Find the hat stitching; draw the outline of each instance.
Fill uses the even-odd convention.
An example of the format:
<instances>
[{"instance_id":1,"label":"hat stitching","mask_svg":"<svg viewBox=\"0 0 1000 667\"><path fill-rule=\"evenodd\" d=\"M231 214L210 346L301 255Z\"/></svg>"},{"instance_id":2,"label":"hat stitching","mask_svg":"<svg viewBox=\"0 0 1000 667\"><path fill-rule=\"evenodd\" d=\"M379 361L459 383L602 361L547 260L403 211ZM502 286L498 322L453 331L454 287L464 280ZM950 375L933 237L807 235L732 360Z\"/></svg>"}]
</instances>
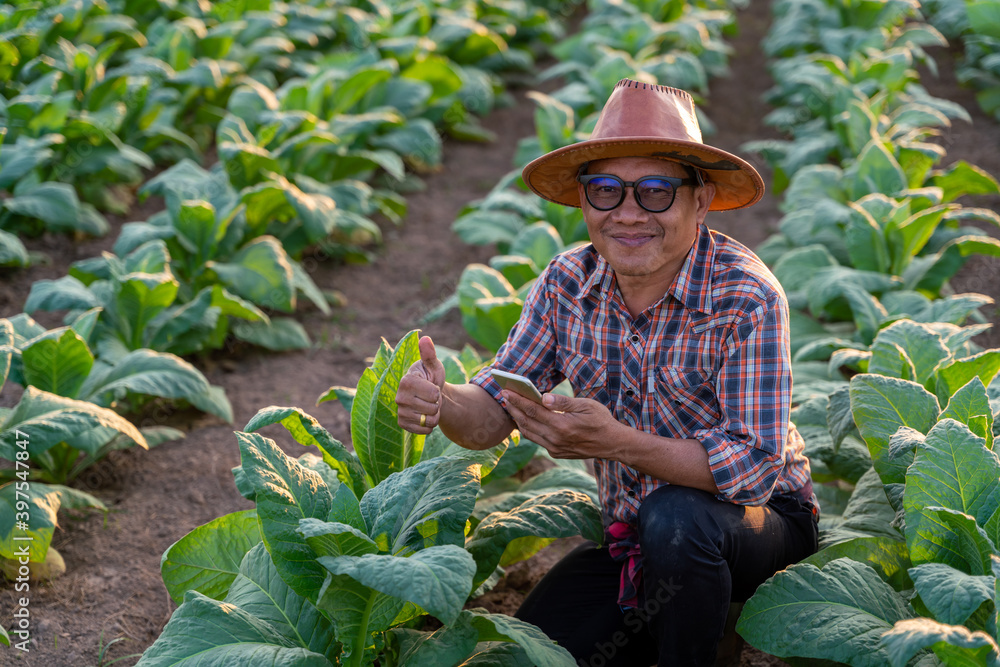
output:
<instances>
[{"instance_id":1,"label":"hat stitching","mask_svg":"<svg viewBox=\"0 0 1000 667\"><path fill-rule=\"evenodd\" d=\"M664 93L676 95L686 100L694 100L690 93L684 90L667 86L656 84L649 84L625 78L619 81L614 88L623 87L633 87L638 89L639 85L643 85L643 89L649 89Z\"/></svg>"}]
</instances>

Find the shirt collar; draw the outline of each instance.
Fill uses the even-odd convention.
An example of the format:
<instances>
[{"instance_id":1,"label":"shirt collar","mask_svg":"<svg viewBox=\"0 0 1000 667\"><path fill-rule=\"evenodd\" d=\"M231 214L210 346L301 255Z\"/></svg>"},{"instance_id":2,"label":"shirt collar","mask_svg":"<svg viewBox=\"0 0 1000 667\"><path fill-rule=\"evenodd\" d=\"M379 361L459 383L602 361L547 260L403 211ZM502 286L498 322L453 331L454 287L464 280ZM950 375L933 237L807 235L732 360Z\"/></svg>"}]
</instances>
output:
<instances>
[{"instance_id":1,"label":"shirt collar","mask_svg":"<svg viewBox=\"0 0 1000 667\"><path fill-rule=\"evenodd\" d=\"M666 292L673 296L687 308L706 314L712 314L711 283L711 268L714 262L715 242L706 225L700 223L697 237L681 268Z\"/></svg>"},{"instance_id":2,"label":"shirt collar","mask_svg":"<svg viewBox=\"0 0 1000 667\"><path fill-rule=\"evenodd\" d=\"M594 269L582 284L580 295L589 296L597 300L597 302L608 301L616 288L616 282L613 271L603 256L592 246L590 247L596 259L596 264Z\"/></svg>"},{"instance_id":3,"label":"shirt collar","mask_svg":"<svg viewBox=\"0 0 1000 667\"><path fill-rule=\"evenodd\" d=\"M710 271L715 252L715 242L706 225L700 224L696 239L681 268L666 292L675 298L687 308L710 315L712 310ZM581 295L590 296L600 302L610 300L617 286L613 270L604 258L594 250L596 258L596 266L581 286Z\"/></svg>"}]
</instances>

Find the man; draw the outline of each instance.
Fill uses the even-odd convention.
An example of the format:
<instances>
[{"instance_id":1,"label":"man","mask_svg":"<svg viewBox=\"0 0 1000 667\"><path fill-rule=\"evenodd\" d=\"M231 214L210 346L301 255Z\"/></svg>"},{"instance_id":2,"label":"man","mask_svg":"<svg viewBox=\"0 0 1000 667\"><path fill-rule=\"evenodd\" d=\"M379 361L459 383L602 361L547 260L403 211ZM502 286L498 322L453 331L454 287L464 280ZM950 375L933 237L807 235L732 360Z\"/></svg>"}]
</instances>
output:
<instances>
[{"instance_id":1,"label":"man","mask_svg":"<svg viewBox=\"0 0 1000 667\"><path fill-rule=\"evenodd\" d=\"M748 248L704 226L707 212L752 206L763 194L763 181L754 168L740 158L703 143L692 99L685 91L625 79L615 87L589 140L553 151L524 167L524 182L544 199L582 208L592 244L557 255L534 284L520 318L492 366L527 376L544 393L566 377L574 388L574 398L546 393L543 406L498 386L486 369L465 385L448 385L430 338L420 340L421 358L402 380L397 397L400 425L413 433L428 433L435 425L459 445L479 450L496 444L515 428L558 458L593 458L602 504L607 548L586 544L563 558L532 591L516 615L538 626L572 653L580 665L713 665L731 601L744 601L769 575L817 550L816 506L801 437L789 423L791 381L787 304L777 280Z\"/></svg>"}]
</instances>

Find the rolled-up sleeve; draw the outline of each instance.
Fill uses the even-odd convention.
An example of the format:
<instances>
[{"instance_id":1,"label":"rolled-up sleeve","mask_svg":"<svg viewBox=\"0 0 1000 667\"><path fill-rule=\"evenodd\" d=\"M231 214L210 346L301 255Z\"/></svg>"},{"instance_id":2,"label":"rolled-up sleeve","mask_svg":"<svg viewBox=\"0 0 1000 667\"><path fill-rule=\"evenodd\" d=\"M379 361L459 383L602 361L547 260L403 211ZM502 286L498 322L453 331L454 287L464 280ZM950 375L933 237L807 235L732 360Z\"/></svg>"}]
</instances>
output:
<instances>
[{"instance_id":1,"label":"rolled-up sleeve","mask_svg":"<svg viewBox=\"0 0 1000 667\"><path fill-rule=\"evenodd\" d=\"M725 345L725 361L714 379L722 419L716 427L696 430L691 436L700 441L707 450L710 468L722 499L740 505L763 505L770 498L784 465L792 380L789 348L787 307L779 295L773 295L735 326Z\"/></svg>"}]
</instances>

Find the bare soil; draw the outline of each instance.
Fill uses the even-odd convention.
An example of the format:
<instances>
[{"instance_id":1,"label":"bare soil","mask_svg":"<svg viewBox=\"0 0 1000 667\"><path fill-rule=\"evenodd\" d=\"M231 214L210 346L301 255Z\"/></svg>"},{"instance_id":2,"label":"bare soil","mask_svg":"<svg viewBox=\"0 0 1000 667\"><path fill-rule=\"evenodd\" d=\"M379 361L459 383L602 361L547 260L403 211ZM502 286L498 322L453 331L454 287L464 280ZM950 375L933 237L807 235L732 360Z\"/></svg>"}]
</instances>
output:
<instances>
[{"instance_id":1,"label":"bare soil","mask_svg":"<svg viewBox=\"0 0 1000 667\"><path fill-rule=\"evenodd\" d=\"M387 226L377 261L368 265L345 265L317 256L306 259L305 266L320 288L342 292L345 304L328 317L303 305L297 314L316 343L310 350L276 355L241 346L191 360L202 368L212 383L223 386L235 410L234 425L195 413L162 409L145 416L184 429L188 437L147 451L124 451L95 467L78 482L112 507L109 516L63 517L53 543L65 558L69 573L50 583L31 587L31 652L0 650L0 663L38 667L80 667L98 664L99 643L124 638L108 651L106 659L141 652L155 640L175 607L161 583L158 560L167 547L193 529L223 514L251 507L236 491L230 469L240 462L233 430L242 427L262 406L291 404L307 410L346 444L350 439L347 412L331 401L315 407L316 397L333 385L354 386L382 337L393 343L417 325L419 318L453 291L466 264L487 261L494 249L462 245L449 229L462 205L485 194L510 167L517 139L533 132L533 105L516 90L516 105L492 113L484 122L499 138L488 146L447 142L443 169L425 178L427 190L409 197L409 214L399 227ZM730 77L713 82L705 111L720 130L706 141L741 155L742 142L776 135L760 121L769 110L759 97L771 85L758 44L767 28L767 12L760 9L740 13L741 34L734 38ZM963 159L1000 175L1000 127L980 113L971 94L956 87L949 51L935 53L943 76L922 75L931 93L960 102L973 115L973 124L959 124L943 135L949 161ZM0 317L20 313L32 281L64 275L69 264L111 247L120 219L109 238L83 241L50 235L30 242L31 249L47 252L52 263L0 274ZM561 540L529 561L510 568L506 581L477 604L511 614L528 590L573 543ZM715 214L708 224L754 247L773 231L781 215L777 198L770 193L752 209ZM998 297L1000 266L996 260L973 260L955 282L958 291L976 291ZM459 348L470 342L455 312L423 328L440 345ZM0 584L0 623L9 628L18 594L7 584ZM785 665L782 661L745 646L738 665ZM136 207L126 219L142 220L163 203L153 200ZM302 453L279 429L266 432L292 453ZM0 396L0 405L15 404L21 391L9 385ZM761 160L748 156L770 183L769 169ZM997 209L997 198L981 198L976 205ZM996 333L990 333L980 342L997 347ZM997 322L997 310L990 308L987 316ZM130 666L134 658L115 663ZM50 327L60 322L42 319Z\"/></svg>"}]
</instances>

